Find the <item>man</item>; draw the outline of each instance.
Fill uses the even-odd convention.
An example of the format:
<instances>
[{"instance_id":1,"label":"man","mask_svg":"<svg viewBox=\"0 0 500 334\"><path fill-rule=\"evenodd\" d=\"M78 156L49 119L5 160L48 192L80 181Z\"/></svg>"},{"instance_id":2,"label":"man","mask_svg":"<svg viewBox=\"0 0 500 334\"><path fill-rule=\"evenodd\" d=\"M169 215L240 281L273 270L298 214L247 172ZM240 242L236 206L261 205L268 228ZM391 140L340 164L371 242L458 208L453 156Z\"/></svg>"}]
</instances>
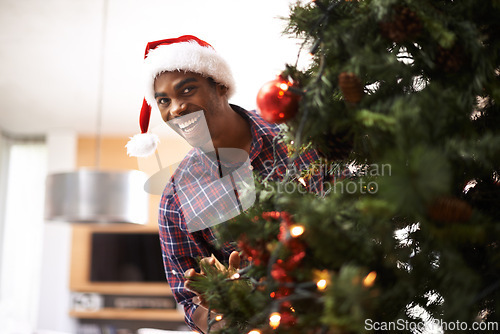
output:
<instances>
[{"instance_id":1,"label":"man","mask_svg":"<svg viewBox=\"0 0 500 334\"><path fill-rule=\"evenodd\" d=\"M274 139L280 130L277 126L264 121L258 114L229 103L229 99L234 92L235 85L228 65L209 44L193 36L182 37L149 43L146 49L145 65L147 69L148 87L141 114L141 135L134 136L127 146L131 155L138 156L150 154L155 150L157 139L147 134L147 130L151 108L157 109L164 121L194 147L181 163L165 188L160 204L159 217L159 231L167 280L177 301L184 306L186 322L192 329L205 333L207 329L208 308L203 299L203 293L190 290L190 278L200 275L198 259L213 264L219 260L233 269L239 268L239 256L233 243L226 243L220 247L216 247L216 239L210 226L223 222L247 208L243 195L234 179L245 180L244 173L256 173L274 180L281 178L288 163L286 146ZM318 158L314 151L300 156L294 163L300 169ZM228 147L246 154L223 154Z\"/></svg>"}]
</instances>

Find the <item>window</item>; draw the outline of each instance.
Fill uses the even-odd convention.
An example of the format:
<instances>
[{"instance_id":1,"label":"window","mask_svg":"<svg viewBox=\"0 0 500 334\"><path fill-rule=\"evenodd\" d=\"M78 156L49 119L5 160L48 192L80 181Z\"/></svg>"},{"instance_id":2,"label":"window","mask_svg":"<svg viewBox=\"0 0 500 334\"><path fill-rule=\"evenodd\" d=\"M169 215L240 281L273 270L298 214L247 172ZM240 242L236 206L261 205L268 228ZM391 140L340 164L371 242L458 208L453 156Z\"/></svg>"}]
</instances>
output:
<instances>
[{"instance_id":1,"label":"window","mask_svg":"<svg viewBox=\"0 0 500 334\"><path fill-rule=\"evenodd\" d=\"M34 329L37 318L38 295L42 248L44 197L47 160L46 146L43 140L31 140L7 138L3 136L0 140L0 213L0 322L3 328L10 332L29 333Z\"/></svg>"}]
</instances>

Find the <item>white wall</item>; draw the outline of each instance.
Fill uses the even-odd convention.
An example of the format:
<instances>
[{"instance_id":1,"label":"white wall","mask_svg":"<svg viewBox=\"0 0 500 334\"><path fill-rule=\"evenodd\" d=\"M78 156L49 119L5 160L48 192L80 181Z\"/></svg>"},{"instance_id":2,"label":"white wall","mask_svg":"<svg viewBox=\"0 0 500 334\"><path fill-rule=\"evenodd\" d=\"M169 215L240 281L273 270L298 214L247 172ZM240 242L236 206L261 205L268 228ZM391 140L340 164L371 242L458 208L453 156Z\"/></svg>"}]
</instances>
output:
<instances>
[{"instance_id":1,"label":"white wall","mask_svg":"<svg viewBox=\"0 0 500 334\"><path fill-rule=\"evenodd\" d=\"M53 222L46 222L44 228L43 243L42 266L40 281L39 306L37 326L37 330L46 330L67 333L76 333L76 321L68 316L70 306L71 297L69 289L69 275L71 248L71 235L72 229L70 224ZM48 164L47 169L49 173L75 170L77 145L77 135L74 131L54 130L47 135Z\"/></svg>"},{"instance_id":2,"label":"white wall","mask_svg":"<svg viewBox=\"0 0 500 334\"><path fill-rule=\"evenodd\" d=\"M7 170L6 147L7 145L6 140L0 132L0 184L4 185L7 181ZM5 189L2 187L0 187L0 240L3 240L4 234L4 223L5 201ZM0 247L0 260L2 257L2 253L3 247ZM0 277L2 277L2 267L0 264ZM0 285L1 287L1 280Z\"/></svg>"},{"instance_id":3,"label":"white wall","mask_svg":"<svg viewBox=\"0 0 500 334\"><path fill-rule=\"evenodd\" d=\"M6 141L1 132L0 135L0 184L6 184L6 176L7 166L5 157L6 151ZM5 205L5 192L0 187L0 213L6 212L4 209ZM3 237L3 214L0 214L0 241ZM0 259L2 255L2 249L0 246ZM0 278L1 276L1 265L0 267Z\"/></svg>"}]
</instances>

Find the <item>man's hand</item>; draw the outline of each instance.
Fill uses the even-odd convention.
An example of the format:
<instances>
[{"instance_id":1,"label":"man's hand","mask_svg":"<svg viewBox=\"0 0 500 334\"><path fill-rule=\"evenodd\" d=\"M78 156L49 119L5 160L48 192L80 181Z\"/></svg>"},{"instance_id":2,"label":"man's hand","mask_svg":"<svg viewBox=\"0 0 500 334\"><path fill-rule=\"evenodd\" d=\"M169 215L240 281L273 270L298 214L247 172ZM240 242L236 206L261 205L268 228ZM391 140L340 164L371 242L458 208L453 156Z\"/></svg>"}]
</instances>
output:
<instances>
[{"instance_id":1,"label":"man's hand","mask_svg":"<svg viewBox=\"0 0 500 334\"><path fill-rule=\"evenodd\" d=\"M213 256L204 258L200 262L200 267L202 268L198 274L193 268L187 270L185 273L186 280L184 284L185 288L190 291L197 295L192 299L193 303L194 303L208 309L208 304L204 296L204 291L198 291L192 286L192 282L198 277L202 277L206 275L206 274L203 270L204 265L213 266L220 271L227 273L228 277L232 276L240 267L240 261L239 252L233 251L230 255L228 269Z\"/></svg>"},{"instance_id":2,"label":"man's hand","mask_svg":"<svg viewBox=\"0 0 500 334\"><path fill-rule=\"evenodd\" d=\"M192 299L193 303L202 306L197 308L193 314L192 319L198 328L204 333L206 333L208 329L208 321L207 323L209 305L204 297L204 291L196 291L192 286L192 282L198 277L206 276L202 268L199 274L193 268L186 270L185 274L186 280L184 284L185 288L197 295ZM200 267L203 268L204 264L214 266L220 271L227 273L228 277L232 276L239 268L240 264L239 252L233 251L230 255L228 269L213 256L204 258L201 260ZM215 330L220 329L224 326L224 319L213 326L211 328ZM216 317L214 313L212 317Z\"/></svg>"}]
</instances>

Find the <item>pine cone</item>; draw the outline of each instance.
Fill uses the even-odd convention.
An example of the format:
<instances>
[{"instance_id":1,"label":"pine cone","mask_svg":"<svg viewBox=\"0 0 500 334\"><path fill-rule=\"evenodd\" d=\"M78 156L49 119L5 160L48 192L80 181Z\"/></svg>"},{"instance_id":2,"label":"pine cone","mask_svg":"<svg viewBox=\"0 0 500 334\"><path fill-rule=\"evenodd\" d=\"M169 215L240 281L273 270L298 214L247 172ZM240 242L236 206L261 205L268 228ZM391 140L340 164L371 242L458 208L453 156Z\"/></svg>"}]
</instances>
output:
<instances>
[{"instance_id":1,"label":"pine cone","mask_svg":"<svg viewBox=\"0 0 500 334\"><path fill-rule=\"evenodd\" d=\"M347 102L355 104L361 100L363 96L363 86L360 80L354 73L341 72L338 77L339 86L341 90L345 100Z\"/></svg>"},{"instance_id":2,"label":"pine cone","mask_svg":"<svg viewBox=\"0 0 500 334\"><path fill-rule=\"evenodd\" d=\"M437 52L435 62L438 68L442 69L445 72L451 73L459 71L465 63L465 56L462 47L456 44L450 49L446 49L438 45Z\"/></svg>"},{"instance_id":3,"label":"pine cone","mask_svg":"<svg viewBox=\"0 0 500 334\"><path fill-rule=\"evenodd\" d=\"M410 40L414 40L420 33L422 29L422 24L416 13L407 7L398 6L394 8L394 12L391 19L385 22L380 22L380 28L383 35L387 38L397 43L401 43Z\"/></svg>"},{"instance_id":4,"label":"pine cone","mask_svg":"<svg viewBox=\"0 0 500 334\"><path fill-rule=\"evenodd\" d=\"M470 205L465 201L455 197L440 197L435 200L428 208L428 214L431 219L442 222L446 223L457 222L465 222L469 220L472 213L472 209Z\"/></svg>"},{"instance_id":5,"label":"pine cone","mask_svg":"<svg viewBox=\"0 0 500 334\"><path fill-rule=\"evenodd\" d=\"M332 161L342 160L348 157L352 151L353 147L353 140L351 135L347 132L343 132L335 134L325 134L326 142L322 145L317 145L319 146L317 150L320 156Z\"/></svg>"}]
</instances>

